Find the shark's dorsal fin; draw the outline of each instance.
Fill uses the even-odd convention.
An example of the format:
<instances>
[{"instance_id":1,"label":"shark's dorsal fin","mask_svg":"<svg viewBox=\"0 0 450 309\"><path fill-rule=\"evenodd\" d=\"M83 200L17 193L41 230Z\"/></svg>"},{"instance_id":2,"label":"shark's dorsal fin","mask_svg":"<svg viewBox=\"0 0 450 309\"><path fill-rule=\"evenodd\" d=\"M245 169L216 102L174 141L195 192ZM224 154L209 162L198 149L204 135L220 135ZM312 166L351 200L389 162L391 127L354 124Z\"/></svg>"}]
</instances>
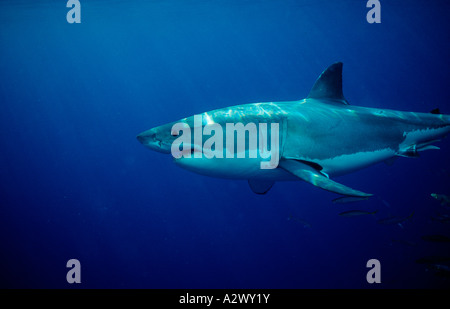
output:
<instances>
[{"instance_id":1,"label":"shark's dorsal fin","mask_svg":"<svg viewBox=\"0 0 450 309\"><path fill-rule=\"evenodd\" d=\"M307 98L314 99L325 99L337 102L344 104L348 104L343 94L342 87L342 72L343 62L336 62L328 67L326 70L324 70L316 81L309 94Z\"/></svg>"}]
</instances>

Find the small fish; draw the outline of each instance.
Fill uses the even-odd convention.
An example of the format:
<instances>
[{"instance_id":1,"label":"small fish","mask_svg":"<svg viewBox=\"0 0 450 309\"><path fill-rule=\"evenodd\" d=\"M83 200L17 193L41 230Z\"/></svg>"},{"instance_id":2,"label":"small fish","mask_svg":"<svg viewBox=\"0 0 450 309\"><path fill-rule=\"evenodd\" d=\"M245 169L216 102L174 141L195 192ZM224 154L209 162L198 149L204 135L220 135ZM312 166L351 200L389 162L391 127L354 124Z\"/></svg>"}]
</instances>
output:
<instances>
[{"instance_id":1,"label":"small fish","mask_svg":"<svg viewBox=\"0 0 450 309\"><path fill-rule=\"evenodd\" d=\"M450 272L450 267L449 265L439 264L434 264L433 267L438 270L442 270L448 272Z\"/></svg>"},{"instance_id":2,"label":"small fish","mask_svg":"<svg viewBox=\"0 0 450 309\"><path fill-rule=\"evenodd\" d=\"M340 213L339 212L339 216L348 217L364 215L372 215L376 214L378 210L372 211L374 212L370 212L359 210L349 210L351 211L347 211Z\"/></svg>"},{"instance_id":3,"label":"small fish","mask_svg":"<svg viewBox=\"0 0 450 309\"><path fill-rule=\"evenodd\" d=\"M370 198L368 197L357 197L349 196L345 196L343 197L337 198L332 200L333 203L341 204L350 203L367 200Z\"/></svg>"},{"instance_id":4,"label":"small fish","mask_svg":"<svg viewBox=\"0 0 450 309\"><path fill-rule=\"evenodd\" d=\"M390 204L385 200L381 200L383 204L387 207L390 207Z\"/></svg>"},{"instance_id":5,"label":"small fish","mask_svg":"<svg viewBox=\"0 0 450 309\"><path fill-rule=\"evenodd\" d=\"M431 196L437 200L440 201L442 206L450 206L450 196L449 196L442 194L431 193Z\"/></svg>"},{"instance_id":6,"label":"small fish","mask_svg":"<svg viewBox=\"0 0 450 309\"><path fill-rule=\"evenodd\" d=\"M383 225L390 225L397 224L401 227L403 228L402 224L412 218L414 211L408 216L406 217L389 217L384 219L378 220L378 222L376 223Z\"/></svg>"},{"instance_id":7,"label":"small fish","mask_svg":"<svg viewBox=\"0 0 450 309\"><path fill-rule=\"evenodd\" d=\"M421 237L423 240L431 242L441 242L446 243L450 242L450 237L444 236L445 235L441 235L435 234L437 235L425 235Z\"/></svg>"},{"instance_id":8,"label":"small fish","mask_svg":"<svg viewBox=\"0 0 450 309\"><path fill-rule=\"evenodd\" d=\"M437 214L436 216L432 217L431 216L431 220L436 221L443 223L447 223L450 222L450 215L444 214Z\"/></svg>"},{"instance_id":9,"label":"small fish","mask_svg":"<svg viewBox=\"0 0 450 309\"><path fill-rule=\"evenodd\" d=\"M430 264L428 265L427 265L429 269L434 270L434 275L445 278L450 278L450 266L445 264Z\"/></svg>"},{"instance_id":10,"label":"small fish","mask_svg":"<svg viewBox=\"0 0 450 309\"><path fill-rule=\"evenodd\" d=\"M288 215L290 216L286 219L289 220L295 221L303 225L304 228L309 228L311 227L310 223L297 217L293 217L292 215Z\"/></svg>"}]
</instances>

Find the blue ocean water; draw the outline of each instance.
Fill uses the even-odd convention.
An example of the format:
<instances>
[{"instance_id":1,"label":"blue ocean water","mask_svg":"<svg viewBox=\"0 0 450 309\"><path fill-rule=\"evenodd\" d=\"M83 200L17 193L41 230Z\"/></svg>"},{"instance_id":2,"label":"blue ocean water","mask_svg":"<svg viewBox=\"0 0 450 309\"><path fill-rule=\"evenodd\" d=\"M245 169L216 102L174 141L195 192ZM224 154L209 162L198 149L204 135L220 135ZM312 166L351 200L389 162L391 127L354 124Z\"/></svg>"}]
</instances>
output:
<instances>
[{"instance_id":1,"label":"blue ocean water","mask_svg":"<svg viewBox=\"0 0 450 309\"><path fill-rule=\"evenodd\" d=\"M245 1L225 0L207 1L107 1L81 0L81 24L68 24L66 1L0 1L0 257L0 286L8 288L73 288L66 280L68 259L78 259L81 264L81 283L76 287L89 288L446 288L450 281L417 259L430 256L450 256L450 244L426 242L420 236L434 234L450 236L449 225L431 219L438 214L450 214L450 210L431 197L430 193L450 194L450 139L440 142L441 151L424 151L419 159L399 158L392 166L381 164L335 179L351 187L375 194L373 199L353 204L332 204L335 195L302 182L277 183L265 196L254 195L245 181L233 181L197 175L176 166L169 156L147 150L136 139L136 134L153 127L216 108L254 102L294 100L305 98L319 74L330 64L342 60L344 94L352 105L424 112L437 108L450 115L448 84L450 44L448 39L450 3L446 1L381 1L381 24L368 24L366 0ZM369 284L366 279L368 259L379 259L381 266L381 284ZM377 224L377 220L391 216L405 217L415 214L401 226ZM378 211L374 216L342 217L337 214L350 209Z\"/></svg>"}]
</instances>

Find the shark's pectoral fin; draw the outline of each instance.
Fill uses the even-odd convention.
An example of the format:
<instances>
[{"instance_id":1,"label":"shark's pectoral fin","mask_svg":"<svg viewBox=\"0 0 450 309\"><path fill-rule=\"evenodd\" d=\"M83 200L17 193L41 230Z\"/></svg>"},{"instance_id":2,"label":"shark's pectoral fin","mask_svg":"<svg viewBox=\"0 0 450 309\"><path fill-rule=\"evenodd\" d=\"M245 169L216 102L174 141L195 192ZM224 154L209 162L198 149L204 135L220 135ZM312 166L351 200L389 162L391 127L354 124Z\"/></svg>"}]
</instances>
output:
<instances>
[{"instance_id":1,"label":"shark's pectoral fin","mask_svg":"<svg viewBox=\"0 0 450 309\"><path fill-rule=\"evenodd\" d=\"M267 193L275 183L274 181L257 180L250 179L248 182L251 189L254 193L262 195Z\"/></svg>"},{"instance_id":2,"label":"shark's pectoral fin","mask_svg":"<svg viewBox=\"0 0 450 309\"><path fill-rule=\"evenodd\" d=\"M299 162L295 160L282 160L279 162L279 166L290 173L307 182L328 191L348 196L363 197L368 197L373 195L369 194L363 192L352 189L346 186L336 182L326 177L321 173L312 167L303 163Z\"/></svg>"}]
</instances>

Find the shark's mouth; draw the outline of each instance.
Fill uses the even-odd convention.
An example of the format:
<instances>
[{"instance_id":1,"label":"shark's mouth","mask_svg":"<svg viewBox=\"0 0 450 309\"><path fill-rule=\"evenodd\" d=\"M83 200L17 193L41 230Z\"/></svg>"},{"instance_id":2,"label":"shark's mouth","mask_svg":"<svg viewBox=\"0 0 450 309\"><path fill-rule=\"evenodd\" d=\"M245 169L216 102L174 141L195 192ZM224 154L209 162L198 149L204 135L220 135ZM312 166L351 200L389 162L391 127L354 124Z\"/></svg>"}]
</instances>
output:
<instances>
[{"instance_id":1,"label":"shark's mouth","mask_svg":"<svg viewBox=\"0 0 450 309\"><path fill-rule=\"evenodd\" d=\"M191 145L186 145L186 147L185 148L183 144L183 148L182 150L178 149L171 149L171 153L173 157L177 160L183 158L202 158L203 156L203 150L201 146L193 144L189 144Z\"/></svg>"}]
</instances>

